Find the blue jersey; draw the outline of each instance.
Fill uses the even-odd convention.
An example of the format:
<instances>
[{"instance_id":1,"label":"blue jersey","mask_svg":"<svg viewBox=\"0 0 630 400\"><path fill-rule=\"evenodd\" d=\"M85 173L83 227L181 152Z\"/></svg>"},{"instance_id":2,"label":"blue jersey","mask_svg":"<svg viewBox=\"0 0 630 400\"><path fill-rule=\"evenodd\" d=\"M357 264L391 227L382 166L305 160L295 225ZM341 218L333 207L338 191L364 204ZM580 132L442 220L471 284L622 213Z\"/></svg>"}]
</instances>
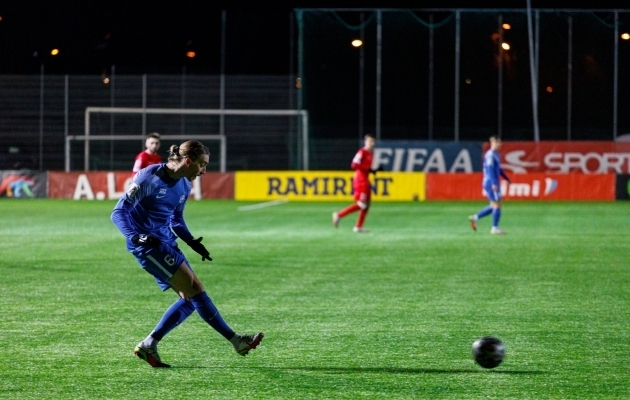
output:
<instances>
[{"instance_id":1,"label":"blue jersey","mask_svg":"<svg viewBox=\"0 0 630 400\"><path fill-rule=\"evenodd\" d=\"M164 164L156 164L140 170L133 178L132 182L114 208L111 218L114 223L127 239L127 247L130 252L135 248L130 239L137 234L150 234L156 237L163 243L174 242L178 236L187 243L193 238L183 219L183 211L193 184L187 179L183 178L175 180L168 175Z\"/></svg>"},{"instance_id":2,"label":"blue jersey","mask_svg":"<svg viewBox=\"0 0 630 400\"><path fill-rule=\"evenodd\" d=\"M482 184L484 188L494 185L499 186L499 181L500 177L503 173L500 166L500 161L499 154L491 149L485 153L483 161L483 182Z\"/></svg>"}]
</instances>

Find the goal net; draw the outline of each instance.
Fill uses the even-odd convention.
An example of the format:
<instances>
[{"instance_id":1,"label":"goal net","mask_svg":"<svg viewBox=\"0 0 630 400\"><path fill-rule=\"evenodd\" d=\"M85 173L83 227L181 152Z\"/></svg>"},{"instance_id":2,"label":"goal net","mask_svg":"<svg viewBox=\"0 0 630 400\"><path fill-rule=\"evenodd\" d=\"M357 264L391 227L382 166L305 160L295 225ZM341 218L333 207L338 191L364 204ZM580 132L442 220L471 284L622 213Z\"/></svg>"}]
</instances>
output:
<instances>
[{"instance_id":1,"label":"goal net","mask_svg":"<svg viewBox=\"0 0 630 400\"><path fill-rule=\"evenodd\" d=\"M84 135L68 135L65 144L65 170L79 169L82 163L84 171L110 169L131 169L135 155L144 149L144 141L148 132L159 132L162 144L160 153L164 154L171 144L179 144L187 140L199 140L210 148L212 157L209 168L221 171L244 169L309 169L309 147L308 114L306 110L250 109L204 109L105 107L87 107L85 111Z\"/></svg>"}]
</instances>

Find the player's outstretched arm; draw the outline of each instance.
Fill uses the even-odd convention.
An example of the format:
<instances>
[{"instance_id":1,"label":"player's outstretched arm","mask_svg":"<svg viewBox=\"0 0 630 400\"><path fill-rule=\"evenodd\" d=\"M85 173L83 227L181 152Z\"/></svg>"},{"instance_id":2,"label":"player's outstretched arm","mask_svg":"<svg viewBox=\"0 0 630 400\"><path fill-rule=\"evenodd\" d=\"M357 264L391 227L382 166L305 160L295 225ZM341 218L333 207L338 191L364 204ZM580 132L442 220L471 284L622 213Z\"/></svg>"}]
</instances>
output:
<instances>
[{"instance_id":1,"label":"player's outstretched arm","mask_svg":"<svg viewBox=\"0 0 630 400\"><path fill-rule=\"evenodd\" d=\"M194 239L188 242L186 242L192 249L200 255L202 256L202 261L209 260L207 261L212 261L212 259L209 252L203 244L201 244L203 237L199 237L198 239Z\"/></svg>"},{"instance_id":2,"label":"player's outstretched arm","mask_svg":"<svg viewBox=\"0 0 630 400\"><path fill-rule=\"evenodd\" d=\"M137 235L137 232L130 220L128 211L123 208L117 208L113 210L111 216L111 220L123 235L127 238L131 240L134 235Z\"/></svg>"},{"instance_id":3,"label":"player's outstretched arm","mask_svg":"<svg viewBox=\"0 0 630 400\"><path fill-rule=\"evenodd\" d=\"M209 252L201 242L203 238L194 239L193 235L190 232L183 218L183 210L176 210L171 218L170 223L171 228L175 234L194 250L196 252L202 256L202 261L208 260L212 262L212 259Z\"/></svg>"},{"instance_id":4,"label":"player's outstretched arm","mask_svg":"<svg viewBox=\"0 0 630 400\"><path fill-rule=\"evenodd\" d=\"M124 208L117 208L112 212L111 217L112 221L125 237L127 237L133 244L141 246L151 246L156 247L160 245L160 240L155 236L148 234L141 234L137 232L130 221L128 211Z\"/></svg>"}]
</instances>

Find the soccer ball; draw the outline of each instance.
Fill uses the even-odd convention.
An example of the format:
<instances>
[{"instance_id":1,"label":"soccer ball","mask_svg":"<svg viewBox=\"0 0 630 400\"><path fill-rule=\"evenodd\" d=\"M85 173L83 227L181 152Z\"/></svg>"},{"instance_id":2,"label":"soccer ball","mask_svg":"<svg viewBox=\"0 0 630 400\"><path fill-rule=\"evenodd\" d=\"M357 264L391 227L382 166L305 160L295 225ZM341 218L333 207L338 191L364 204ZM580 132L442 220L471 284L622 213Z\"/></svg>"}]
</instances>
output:
<instances>
[{"instance_id":1,"label":"soccer ball","mask_svg":"<svg viewBox=\"0 0 630 400\"><path fill-rule=\"evenodd\" d=\"M472 346L472 355L477 364L484 368L488 368L488 369L497 367L502 362L505 355L505 348L502 342L497 338L490 336L485 336L475 341Z\"/></svg>"}]
</instances>

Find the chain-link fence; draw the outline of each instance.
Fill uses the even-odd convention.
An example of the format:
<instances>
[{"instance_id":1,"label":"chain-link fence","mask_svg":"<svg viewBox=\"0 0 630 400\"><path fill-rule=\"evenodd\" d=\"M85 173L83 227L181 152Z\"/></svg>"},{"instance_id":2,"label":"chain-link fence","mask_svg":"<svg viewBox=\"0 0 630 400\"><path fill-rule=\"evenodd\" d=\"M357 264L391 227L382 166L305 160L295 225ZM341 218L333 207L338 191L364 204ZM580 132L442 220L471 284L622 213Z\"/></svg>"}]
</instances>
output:
<instances>
[{"instance_id":1,"label":"chain-link fence","mask_svg":"<svg viewBox=\"0 0 630 400\"><path fill-rule=\"evenodd\" d=\"M508 140L612 140L630 131L630 75L625 72L630 66L630 10L535 10L528 14L527 10L339 10L304 9L295 11L298 24L298 70L302 89L297 102L310 111L313 138L360 138L367 132L384 139L448 140L486 140L489 135L497 134Z\"/></svg>"},{"instance_id":2,"label":"chain-link fence","mask_svg":"<svg viewBox=\"0 0 630 400\"><path fill-rule=\"evenodd\" d=\"M290 108L294 79L287 76L226 76L222 85L220 76L198 75L180 75L62 76L41 74L41 76L0 76L0 169L27 168L31 169L64 170L66 137L84 135L86 107L100 107L238 109L286 110ZM95 114L90 117L90 135L137 135L138 141L118 140L91 142L90 147L89 170L124 170L132 168L135 155L144 149L144 134L154 132L170 136L181 136L181 140L163 141L160 152L166 159L166 151L170 145L186 140L189 135L218 135L220 131L221 117L217 115ZM295 116L224 116L223 129L227 142L227 169L298 169L302 162L298 132L299 126ZM84 165L84 141L72 141L69 154L71 169L80 171ZM219 170L219 141L208 141L212 156L209 169Z\"/></svg>"},{"instance_id":3,"label":"chain-link fence","mask_svg":"<svg viewBox=\"0 0 630 400\"><path fill-rule=\"evenodd\" d=\"M365 133L374 133L380 139L481 141L496 133L506 140L617 140L630 132L630 38L630 10L488 10L299 10L295 12L294 64L297 76L232 76L183 74L177 75L65 76L45 74L44 65L39 76L0 76L0 169L20 168L64 170L64 153L65 137L84 134L85 107L123 107L233 109L293 109L309 111L309 165L311 169L345 169ZM231 117L222 122L227 141L227 169L300 169L304 164L299 124L296 117ZM167 135L189 135L218 134L221 130L220 116L216 116L95 114L90 121L91 134L108 135L138 134L138 141L102 141L91 145L89 169L130 169L135 155L143 149L142 134L154 131ZM83 142L72 142L70 157L71 169L83 169ZM208 142L214 155L219 153L218 142ZM216 156L209 167L219 170L219 160ZM163 142L162 154L170 144Z\"/></svg>"}]
</instances>

